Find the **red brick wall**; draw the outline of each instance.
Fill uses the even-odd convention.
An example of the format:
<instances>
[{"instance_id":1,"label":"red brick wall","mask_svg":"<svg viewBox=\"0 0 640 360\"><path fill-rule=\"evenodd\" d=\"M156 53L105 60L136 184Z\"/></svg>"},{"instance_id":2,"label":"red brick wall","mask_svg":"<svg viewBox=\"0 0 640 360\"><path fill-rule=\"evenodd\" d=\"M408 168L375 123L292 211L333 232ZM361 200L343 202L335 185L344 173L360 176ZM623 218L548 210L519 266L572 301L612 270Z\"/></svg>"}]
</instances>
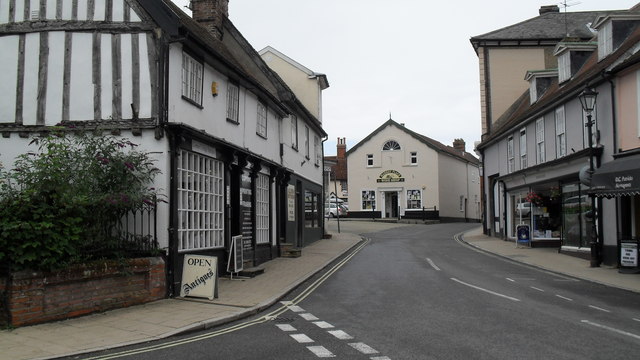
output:
<instances>
[{"instance_id":1,"label":"red brick wall","mask_svg":"<svg viewBox=\"0 0 640 360\"><path fill-rule=\"evenodd\" d=\"M13 327L64 319L117 308L140 304L164 298L166 282L164 261L160 258L140 258L121 261L105 261L79 266L57 272L46 273L25 271L14 273L6 297ZM0 292L5 282L0 278ZM6 317L5 313L0 315Z\"/></svg>"}]
</instances>

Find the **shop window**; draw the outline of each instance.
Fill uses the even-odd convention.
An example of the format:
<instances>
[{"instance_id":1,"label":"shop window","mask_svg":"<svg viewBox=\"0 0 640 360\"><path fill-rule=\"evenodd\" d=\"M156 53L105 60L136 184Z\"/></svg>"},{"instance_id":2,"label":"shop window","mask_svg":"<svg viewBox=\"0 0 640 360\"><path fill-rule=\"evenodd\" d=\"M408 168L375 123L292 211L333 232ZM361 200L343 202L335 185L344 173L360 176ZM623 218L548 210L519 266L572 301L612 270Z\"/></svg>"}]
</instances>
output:
<instances>
[{"instance_id":1,"label":"shop window","mask_svg":"<svg viewBox=\"0 0 640 360\"><path fill-rule=\"evenodd\" d=\"M544 126L544 120L545 119L541 118L536 121L536 156L537 164L541 164L545 162Z\"/></svg>"},{"instance_id":2,"label":"shop window","mask_svg":"<svg viewBox=\"0 0 640 360\"><path fill-rule=\"evenodd\" d=\"M366 191L362 191L362 197L361 195L362 205L362 210L368 210L375 209L376 205L375 196L375 191L369 190L364 190Z\"/></svg>"},{"instance_id":3,"label":"shop window","mask_svg":"<svg viewBox=\"0 0 640 360\"><path fill-rule=\"evenodd\" d=\"M256 244L268 244L270 241L270 224L269 220L270 216L270 195L269 186L270 184L268 175L262 174L258 174L256 178L256 206L255 210L256 216Z\"/></svg>"},{"instance_id":4,"label":"shop window","mask_svg":"<svg viewBox=\"0 0 640 360\"><path fill-rule=\"evenodd\" d=\"M305 190L305 227L310 228L316 228L321 226L321 220L320 205L319 201L320 197L317 193L307 190Z\"/></svg>"},{"instance_id":5,"label":"shop window","mask_svg":"<svg viewBox=\"0 0 640 360\"><path fill-rule=\"evenodd\" d=\"M421 209L422 207L421 194L421 190L407 190L407 209Z\"/></svg>"},{"instance_id":6,"label":"shop window","mask_svg":"<svg viewBox=\"0 0 640 360\"><path fill-rule=\"evenodd\" d=\"M177 170L178 182L177 204L178 210L178 250L183 251L220 248L224 247L224 223L223 219L224 209L223 162L187 151L181 151Z\"/></svg>"},{"instance_id":7,"label":"shop window","mask_svg":"<svg viewBox=\"0 0 640 360\"><path fill-rule=\"evenodd\" d=\"M234 123L239 123L239 86L231 81L228 82L227 95L227 120Z\"/></svg>"},{"instance_id":8,"label":"shop window","mask_svg":"<svg viewBox=\"0 0 640 360\"><path fill-rule=\"evenodd\" d=\"M192 102L197 105L202 105L203 68L203 64L197 61L186 53L182 53L182 97Z\"/></svg>"},{"instance_id":9,"label":"shop window","mask_svg":"<svg viewBox=\"0 0 640 360\"><path fill-rule=\"evenodd\" d=\"M258 102L257 109L257 126L256 133L260 136L266 139L267 137L267 109L265 105L261 102Z\"/></svg>"},{"instance_id":10,"label":"shop window","mask_svg":"<svg viewBox=\"0 0 640 360\"><path fill-rule=\"evenodd\" d=\"M572 184L567 184L562 186L562 204L563 226L563 232L562 237L564 246L581 247L590 247L592 227L593 223L589 216L591 212L591 201L586 191L589 189L577 183Z\"/></svg>"},{"instance_id":11,"label":"shop window","mask_svg":"<svg viewBox=\"0 0 640 360\"><path fill-rule=\"evenodd\" d=\"M507 173L512 173L514 170L514 162L515 164L514 155L514 143L513 138L511 135L507 140Z\"/></svg>"}]
</instances>

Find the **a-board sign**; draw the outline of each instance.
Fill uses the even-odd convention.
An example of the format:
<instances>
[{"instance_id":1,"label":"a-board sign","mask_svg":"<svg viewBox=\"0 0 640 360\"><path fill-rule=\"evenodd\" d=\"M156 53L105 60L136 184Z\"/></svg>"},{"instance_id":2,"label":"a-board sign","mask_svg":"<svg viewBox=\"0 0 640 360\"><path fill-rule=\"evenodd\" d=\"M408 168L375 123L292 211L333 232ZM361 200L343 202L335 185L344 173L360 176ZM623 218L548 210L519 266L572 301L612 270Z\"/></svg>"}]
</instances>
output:
<instances>
[{"instance_id":1,"label":"a-board sign","mask_svg":"<svg viewBox=\"0 0 640 360\"><path fill-rule=\"evenodd\" d=\"M520 224L522 225L516 225L517 240L516 238L517 244L529 244L530 242L530 229L529 225Z\"/></svg>"},{"instance_id":2,"label":"a-board sign","mask_svg":"<svg viewBox=\"0 0 640 360\"><path fill-rule=\"evenodd\" d=\"M231 273L237 273L243 270L243 265L244 261L243 256L243 235L238 235L232 237L227 268L227 271Z\"/></svg>"},{"instance_id":3,"label":"a-board sign","mask_svg":"<svg viewBox=\"0 0 640 360\"><path fill-rule=\"evenodd\" d=\"M197 255L191 255L187 254L184 258L181 287L181 297L197 297L212 299L217 296L217 257Z\"/></svg>"},{"instance_id":4,"label":"a-board sign","mask_svg":"<svg viewBox=\"0 0 640 360\"><path fill-rule=\"evenodd\" d=\"M636 243L626 243L622 242L621 245L621 252L620 265L624 267L638 267L638 247Z\"/></svg>"}]
</instances>

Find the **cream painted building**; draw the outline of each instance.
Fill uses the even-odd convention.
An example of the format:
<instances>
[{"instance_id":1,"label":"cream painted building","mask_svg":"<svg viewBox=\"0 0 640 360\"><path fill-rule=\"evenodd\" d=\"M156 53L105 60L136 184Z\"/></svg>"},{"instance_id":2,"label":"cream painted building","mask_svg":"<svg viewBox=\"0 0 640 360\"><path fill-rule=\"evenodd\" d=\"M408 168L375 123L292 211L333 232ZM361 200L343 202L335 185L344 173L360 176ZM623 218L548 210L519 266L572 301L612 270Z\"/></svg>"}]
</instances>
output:
<instances>
[{"instance_id":1,"label":"cream painted building","mask_svg":"<svg viewBox=\"0 0 640 360\"><path fill-rule=\"evenodd\" d=\"M476 221L481 218L479 171L479 160L464 150L464 141L457 139L456 148L446 145L410 130L403 125L390 119L347 152L350 217L367 217L372 216L385 218L410 217L414 213L426 210L438 210L441 220L467 220Z\"/></svg>"}]
</instances>

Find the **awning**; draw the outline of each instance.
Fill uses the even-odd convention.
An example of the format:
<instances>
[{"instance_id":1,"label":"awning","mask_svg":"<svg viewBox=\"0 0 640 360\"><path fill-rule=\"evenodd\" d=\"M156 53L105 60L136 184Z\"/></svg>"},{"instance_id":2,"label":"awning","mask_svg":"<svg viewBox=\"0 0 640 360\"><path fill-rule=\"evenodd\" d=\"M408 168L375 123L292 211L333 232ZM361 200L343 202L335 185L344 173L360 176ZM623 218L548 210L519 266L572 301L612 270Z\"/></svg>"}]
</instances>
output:
<instances>
[{"instance_id":1,"label":"awning","mask_svg":"<svg viewBox=\"0 0 640 360\"><path fill-rule=\"evenodd\" d=\"M603 164L600 168L595 169L594 173L591 180L591 188L589 192L599 197L606 197L608 198L629 195L640 195L640 156L632 156L634 157L622 158Z\"/></svg>"}]
</instances>

